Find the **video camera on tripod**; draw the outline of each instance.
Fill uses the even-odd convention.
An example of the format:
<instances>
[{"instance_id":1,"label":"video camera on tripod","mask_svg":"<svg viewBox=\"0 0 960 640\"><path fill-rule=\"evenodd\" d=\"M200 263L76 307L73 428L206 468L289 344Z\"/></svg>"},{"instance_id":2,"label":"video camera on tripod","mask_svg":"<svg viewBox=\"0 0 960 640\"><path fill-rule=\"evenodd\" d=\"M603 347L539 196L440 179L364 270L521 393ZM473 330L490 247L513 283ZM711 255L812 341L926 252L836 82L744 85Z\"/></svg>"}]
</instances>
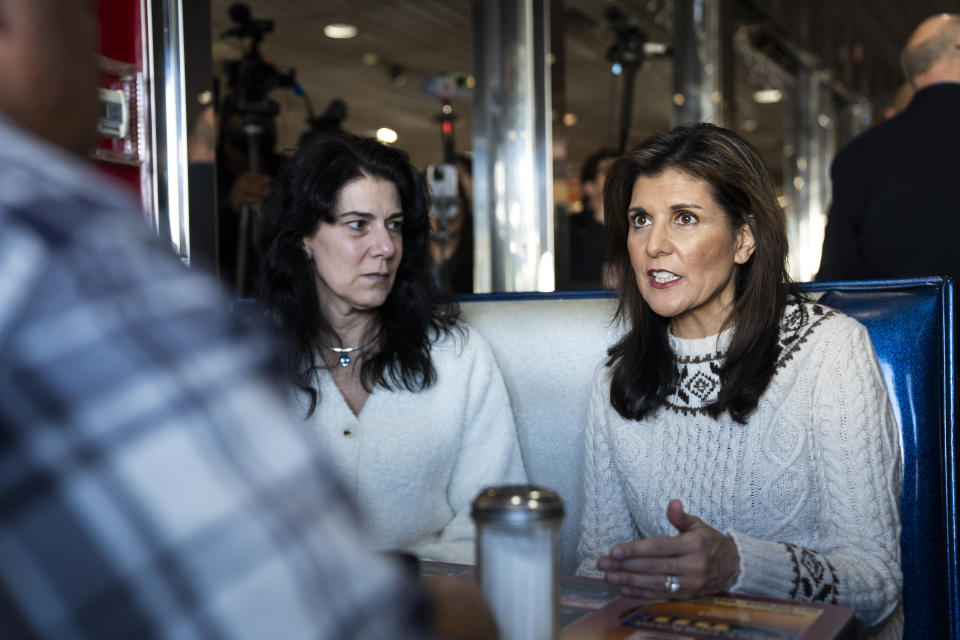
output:
<instances>
[{"instance_id":1,"label":"video camera on tripod","mask_svg":"<svg viewBox=\"0 0 960 640\"><path fill-rule=\"evenodd\" d=\"M295 72L291 69L281 70L263 58L259 51L259 46L265 35L274 30L274 20L254 19L248 6L240 2L234 2L229 9L229 17L237 26L223 33L221 37L234 36L240 38L249 38L250 46L241 59L227 63L228 86L238 99L238 110L245 115L253 114L268 117L277 115L279 108L276 102L269 98L269 93L272 89L282 87L291 88L295 87Z\"/></svg>"},{"instance_id":2,"label":"video camera on tripod","mask_svg":"<svg viewBox=\"0 0 960 640\"><path fill-rule=\"evenodd\" d=\"M647 42L647 36L630 16L625 15L618 7L611 5L605 9L605 16L615 36L615 41L608 49L606 57L609 62L619 64L625 67L636 66L637 68L641 67L646 53L644 49Z\"/></svg>"},{"instance_id":3,"label":"video camera on tripod","mask_svg":"<svg viewBox=\"0 0 960 640\"><path fill-rule=\"evenodd\" d=\"M272 20L254 19L248 6L240 2L234 2L229 9L229 17L237 25L223 33L220 37L236 37L249 40L249 47L240 60L229 62L226 66L228 86L236 102L236 111L243 116L243 129L247 144L248 171L252 174L263 174L266 160L262 145L267 119L275 117L279 112L279 104L269 97L270 90L281 87L297 88L293 69L281 70L263 58L258 49L265 35L273 31L274 25ZM247 293L248 273L253 271L251 253L256 245L253 239L257 236L259 206L244 203L239 212L235 276L235 289L238 296Z\"/></svg>"},{"instance_id":4,"label":"video camera on tripod","mask_svg":"<svg viewBox=\"0 0 960 640\"><path fill-rule=\"evenodd\" d=\"M626 14L615 5L609 5L605 11L605 16L616 39L607 52L607 60L615 65L614 73L623 77L621 104L619 142L618 149L621 153L625 150L630 126L633 97L634 79L636 72L641 69L646 58L658 57L672 55L672 49L668 44L649 42L646 34L640 29L635 16Z\"/></svg>"}]
</instances>

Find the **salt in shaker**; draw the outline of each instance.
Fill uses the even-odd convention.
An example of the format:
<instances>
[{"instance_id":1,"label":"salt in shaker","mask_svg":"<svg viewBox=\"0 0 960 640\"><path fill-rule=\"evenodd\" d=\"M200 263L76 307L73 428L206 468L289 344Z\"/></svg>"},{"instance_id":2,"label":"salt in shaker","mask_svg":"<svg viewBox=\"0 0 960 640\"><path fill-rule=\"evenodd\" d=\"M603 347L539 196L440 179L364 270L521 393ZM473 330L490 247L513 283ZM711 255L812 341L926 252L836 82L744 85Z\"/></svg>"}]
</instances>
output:
<instances>
[{"instance_id":1,"label":"salt in shaker","mask_svg":"<svg viewBox=\"0 0 960 640\"><path fill-rule=\"evenodd\" d=\"M563 502L554 491L531 485L489 487L481 492L472 504L472 516L477 526L476 546L477 570L479 581L499 627L502 640L554 640L559 633L559 575L561 546L560 527L564 513Z\"/></svg>"}]
</instances>

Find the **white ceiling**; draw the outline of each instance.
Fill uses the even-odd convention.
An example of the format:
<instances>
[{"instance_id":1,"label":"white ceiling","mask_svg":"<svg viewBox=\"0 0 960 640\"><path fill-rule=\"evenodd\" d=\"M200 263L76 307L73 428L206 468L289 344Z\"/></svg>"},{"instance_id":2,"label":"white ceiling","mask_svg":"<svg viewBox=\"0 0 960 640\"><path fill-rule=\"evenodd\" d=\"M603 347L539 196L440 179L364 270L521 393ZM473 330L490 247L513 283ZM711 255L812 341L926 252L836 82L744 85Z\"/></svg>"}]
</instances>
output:
<instances>
[{"instance_id":1,"label":"white ceiling","mask_svg":"<svg viewBox=\"0 0 960 640\"><path fill-rule=\"evenodd\" d=\"M255 18L274 19L275 29L262 44L262 53L279 67L292 67L319 113L335 97L346 101L348 112L343 128L359 135L373 135L378 127L391 127L400 135L396 145L408 151L418 167L442 160L439 124L434 120L441 103L422 91L423 78L455 72L470 73L470 0L248 0ZM734 19L740 24L766 23L772 33L815 56L824 67L833 69L838 81L857 92L877 99L901 83L896 56L908 34L921 19L938 11L960 11L960 0L737 0ZM563 111L577 115L577 125L561 128L555 147L565 152L568 171L574 175L585 154L601 146L616 146L619 112L619 79L611 75L605 55L615 36L604 18L605 0L565 0L553 28L563 30ZM727 123L756 143L775 172L780 162L784 135L784 104L758 105L749 98L756 78L738 54L735 65L736 122ZM672 61L663 58L648 60L637 76L631 134L633 140L669 127L672 104ZM639 25L651 41L670 40L673 0L622 0L616 3L625 13L636 16ZM281 146L292 146L305 127L305 102L287 90L274 90L273 96L281 105L280 132ZM242 49L236 39L218 39L232 24L227 16L231 0L210 0L215 61L237 56ZM455 98L457 151L470 149L470 100ZM360 35L350 40L331 40L322 35L322 26L334 22L357 24ZM363 64L364 54L376 56L376 65ZM745 126L748 119L756 123L754 132Z\"/></svg>"}]
</instances>

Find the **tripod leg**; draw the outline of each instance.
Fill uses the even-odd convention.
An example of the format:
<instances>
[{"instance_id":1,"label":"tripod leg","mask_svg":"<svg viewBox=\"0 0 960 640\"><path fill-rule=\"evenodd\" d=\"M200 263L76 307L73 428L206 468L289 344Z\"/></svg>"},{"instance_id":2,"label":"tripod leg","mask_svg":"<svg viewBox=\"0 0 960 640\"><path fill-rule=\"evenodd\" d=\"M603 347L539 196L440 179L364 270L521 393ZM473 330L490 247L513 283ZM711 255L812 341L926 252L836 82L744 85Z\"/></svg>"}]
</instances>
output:
<instances>
[{"instance_id":1,"label":"tripod leg","mask_svg":"<svg viewBox=\"0 0 960 640\"><path fill-rule=\"evenodd\" d=\"M252 211L250 205L243 205L241 208L237 242L237 257L235 273L234 293L238 298L245 294L244 290L246 277L248 258L248 238L250 231L250 220Z\"/></svg>"}]
</instances>

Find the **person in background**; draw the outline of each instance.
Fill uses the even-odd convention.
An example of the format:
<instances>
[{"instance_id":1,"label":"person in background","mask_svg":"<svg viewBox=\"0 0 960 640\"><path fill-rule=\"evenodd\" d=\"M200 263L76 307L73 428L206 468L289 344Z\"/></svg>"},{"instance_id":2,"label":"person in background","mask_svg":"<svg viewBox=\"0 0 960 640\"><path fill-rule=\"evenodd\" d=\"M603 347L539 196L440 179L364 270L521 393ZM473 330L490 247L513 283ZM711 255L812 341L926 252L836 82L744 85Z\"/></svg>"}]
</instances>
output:
<instances>
[{"instance_id":1,"label":"person in background","mask_svg":"<svg viewBox=\"0 0 960 640\"><path fill-rule=\"evenodd\" d=\"M610 166L619 155L612 149L603 148L589 155L582 166L580 179L583 207L582 211L569 218L570 267L569 274L570 281L569 286L575 289L599 289L604 287L605 238L603 192L605 176Z\"/></svg>"},{"instance_id":2,"label":"person in background","mask_svg":"<svg viewBox=\"0 0 960 640\"><path fill-rule=\"evenodd\" d=\"M225 312L226 300L211 277L188 270L146 229L136 203L83 162L99 111L96 90L97 2L74 0L0 0L0 319L0 634L5 638L325 638L427 638L431 619L440 633L457 636L450 611L469 636L495 637L493 622L470 582L431 584L428 597L392 558L369 551L351 502L314 439L286 409L269 341L236 325Z\"/></svg>"},{"instance_id":3,"label":"person in background","mask_svg":"<svg viewBox=\"0 0 960 640\"><path fill-rule=\"evenodd\" d=\"M960 196L955 186L960 172L960 41L960 14L939 14L924 20L908 39L901 58L906 79L916 92L908 106L892 119L880 123L854 139L836 155L831 168L832 193L817 280L849 280L944 275L960 278L960 215Z\"/></svg>"},{"instance_id":4,"label":"person in background","mask_svg":"<svg viewBox=\"0 0 960 640\"><path fill-rule=\"evenodd\" d=\"M344 136L310 138L287 164L263 208L262 268L259 300L284 337L288 365L302 411L347 483L379 548L406 551L428 560L471 563L474 556L474 527L470 517L470 503L485 486L526 482L507 390L491 350L480 334L460 321L458 305L442 301L431 269L429 203L425 181L403 152L373 140Z\"/></svg>"},{"instance_id":5,"label":"person in background","mask_svg":"<svg viewBox=\"0 0 960 640\"><path fill-rule=\"evenodd\" d=\"M457 171L457 204L452 216L446 216L442 219L431 209L431 227L430 246L431 254L437 267L437 275L442 289L450 293L459 294L468 294L473 292L474 284L474 242L472 204L472 162L468 156L457 155L454 164Z\"/></svg>"},{"instance_id":6,"label":"person in background","mask_svg":"<svg viewBox=\"0 0 960 640\"><path fill-rule=\"evenodd\" d=\"M617 314L629 328L597 370L585 438L585 501L579 545L580 573L602 577L626 596L651 599L698 596L720 592L834 603L852 608L861 632L897 639L902 631L899 500L901 483L899 434L869 335L862 325L834 310L806 301L787 275L786 222L771 179L754 149L737 134L711 124L684 126L650 138L615 162L608 174L604 195L610 265L621 288Z\"/></svg>"}]
</instances>

